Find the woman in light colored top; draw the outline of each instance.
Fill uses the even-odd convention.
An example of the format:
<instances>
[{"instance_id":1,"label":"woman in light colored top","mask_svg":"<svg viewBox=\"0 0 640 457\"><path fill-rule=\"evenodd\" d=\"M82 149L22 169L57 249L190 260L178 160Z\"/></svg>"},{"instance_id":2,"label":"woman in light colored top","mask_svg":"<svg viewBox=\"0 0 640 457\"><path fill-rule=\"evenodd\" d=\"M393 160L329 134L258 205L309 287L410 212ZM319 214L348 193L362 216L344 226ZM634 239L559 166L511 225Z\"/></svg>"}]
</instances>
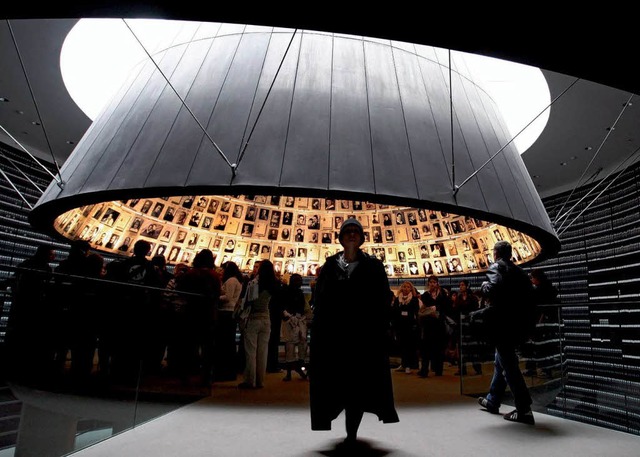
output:
<instances>
[{"instance_id":1,"label":"woman in light colored top","mask_svg":"<svg viewBox=\"0 0 640 457\"><path fill-rule=\"evenodd\" d=\"M247 288L247 300L251 310L243 335L245 354L245 362L244 381L237 386L243 389L260 388L264 386L267 364L268 346L271 329L269 306L272 296L275 292L278 284L275 275L273 265L269 260L263 260L260 264L257 277L250 282ZM254 297L253 289L257 289Z\"/></svg>"},{"instance_id":2,"label":"woman in light colored top","mask_svg":"<svg viewBox=\"0 0 640 457\"><path fill-rule=\"evenodd\" d=\"M216 381L232 381L236 379L236 336L237 324L233 314L234 309L236 305L240 300L242 289L242 284L243 278L237 265L233 262L228 262L223 265L222 287L218 310L218 316L216 336L216 367L214 375Z\"/></svg>"}]
</instances>

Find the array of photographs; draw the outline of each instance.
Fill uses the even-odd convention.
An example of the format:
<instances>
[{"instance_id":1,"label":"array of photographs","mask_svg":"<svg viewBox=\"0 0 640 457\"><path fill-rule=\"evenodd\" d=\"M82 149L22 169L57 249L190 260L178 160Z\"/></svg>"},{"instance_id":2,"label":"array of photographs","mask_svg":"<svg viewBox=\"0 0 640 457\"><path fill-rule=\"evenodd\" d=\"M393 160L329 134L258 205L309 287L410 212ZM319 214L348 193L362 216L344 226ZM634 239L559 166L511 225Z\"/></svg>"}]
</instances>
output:
<instances>
[{"instance_id":1,"label":"array of photographs","mask_svg":"<svg viewBox=\"0 0 640 457\"><path fill-rule=\"evenodd\" d=\"M216 256L217 265L232 260L245 270L250 270L257 259L271 259L278 272L313 275L326 258L341 250L338 240L339 227L346 218L354 217L362 223L365 237L364 250L380 259L385 265L389 276L413 276L466 273L485 270L493 261L491 254L494 243L499 240L509 240L514 248L514 260L518 263L529 260L540 252L539 244L530 237L515 230L467 216L461 216L439 211L376 204L368 202L329 199L247 195L243 196L191 196L138 199L100 203L71 210L56 219L55 228L67 238L87 240L97 249L129 256L136 241L143 238L152 244L151 255L164 255L170 264L189 263L200 249L211 249Z\"/></svg>"}]
</instances>

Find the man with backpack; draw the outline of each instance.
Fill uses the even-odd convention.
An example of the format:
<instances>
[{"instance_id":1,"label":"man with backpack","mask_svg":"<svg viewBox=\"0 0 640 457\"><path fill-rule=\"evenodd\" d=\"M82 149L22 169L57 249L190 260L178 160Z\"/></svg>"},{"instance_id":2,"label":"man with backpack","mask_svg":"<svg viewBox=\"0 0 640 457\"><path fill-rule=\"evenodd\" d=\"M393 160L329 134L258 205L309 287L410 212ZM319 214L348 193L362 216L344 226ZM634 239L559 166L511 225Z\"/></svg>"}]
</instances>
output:
<instances>
[{"instance_id":1,"label":"man with backpack","mask_svg":"<svg viewBox=\"0 0 640 457\"><path fill-rule=\"evenodd\" d=\"M527 274L511 261L512 247L507 241L499 241L494 245L493 254L496 260L487 271L487 280L482 285L481 290L488 299L493 310L491 340L495 347L495 366L489 394L478 399L479 404L492 414L499 414L499 410L507 385L513 394L516 409L503 416L505 420L533 425L535 421L531 408L532 400L520 369L516 348L530 337L535 327L535 306L532 300L532 286Z\"/></svg>"}]
</instances>

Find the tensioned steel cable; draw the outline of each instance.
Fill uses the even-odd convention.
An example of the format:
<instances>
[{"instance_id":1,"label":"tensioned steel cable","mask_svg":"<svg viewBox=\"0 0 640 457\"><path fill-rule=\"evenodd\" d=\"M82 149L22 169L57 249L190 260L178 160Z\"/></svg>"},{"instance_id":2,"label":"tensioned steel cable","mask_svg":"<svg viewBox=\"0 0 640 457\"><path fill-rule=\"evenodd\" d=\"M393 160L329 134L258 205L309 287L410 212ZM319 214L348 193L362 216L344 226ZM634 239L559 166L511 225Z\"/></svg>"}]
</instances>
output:
<instances>
[{"instance_id":1,"label":"tensioned steel cable","mask_svg":"<svg viewBox=\"0 0 640 457\"><path fill-rule=\"evenodd\" d=\"M0 169L0 174L3 174L2 175L21 198L29 207L31 209L33 209L33 207L19 190L13 183L11 180L2 169L1 167Z\"/></svg>"},{"instance_id":2,"label":"tensioned steel cable","mask_svg":"<svg viewBox=\"0 0 640 457\"><path fill-rule=\"evenodd\" d=\"M0 156L9 162L18 172L36 188L41 194L45 191L39 187L27 174L22 171L12 159L7 156L0 150Z\"/></svg>"},{"instance_id":3,"label":"tensioned steel cable","mask_svg":"<svg viewBox=\"0 0 640 457\"><path fill-rule=\"evenodd\" d=\"M629 105L634 95L632 93L627 102L623 106L618 116L612 125L603 139L600 145L592 157L591 160L584 170L581 176L574 187L562 206L558 212L553 222L555 224L560 220L565 217L566 217L567 213L561 214L566 205L571 198L577 188L582 185L581 182L585 175L611 134L615 129L615 127L625 111Z\"/></svg>"},{"instance_id":4,"label":"tensioned steel cable","mask_svg":"<svg viewBox=\"0 0 640 457\"><path fill-rule=\"evenodd\" d=\"M576 220L607 190L629 167L636 162L632 160L624 169L619 172L617 176L613 178L609 184L577 215L568 225L564 226L563 230L559 234L559 236L563 234L567 229L571 227ZM640 147L635 149L632 153L601 181L598 185L603 182L625 162L635 155L640 149ZM593 188L597 187L597 185Z\"/></svg>"},{"instance_id":5,"label":"tensioned steel cable","mask_svg":"<svg viewBox=\"0 0 640 457\"><path fill-rule=\"evenodd\" d=\"M223 159L232 170L232 172L235 176L235 167L228 159L224 153L215 142L195 115L178 92L165 74L156 62L131 28L124 17L122 20L148 57L173 91L180 101L182 105L188 112L201 129L205 135Z\"/></svg>"},{"instance_id":6,"label":"tensioned steel cable","mask_svg":"<svg viewBox=\"0 0 640 457\"><path fill-rule=\"evenodd\" d=\"M44 170L57 182L60 187L63 187L64 185L63 181L56 176L33 155L14 137L0 124L0 129L1 129L33 160Z\"/></svg>"},{"instance_id":7,"label":"tensioned steel cable","mask_svg":"<svg viewBox=\"0 0 640 457\"><path fill-rule=\"evenodd\" d=\"M470 180L476 175L487 165L510 144L540 116L548 109L580 80L580 78L576 78L570 85L557 96L538 114L524 127L494 154L482 165L467 178L459 185L454 187L454 197L461 188Z\"/></svg>"},{"instance_id":8,"label":"tensioned steel cable","mask_svg":"<svg viewBox=\"0 0 640 457\"><path fill-rule=\"evenodd\" d=\"M39 121L54 164L60 179L56 180L59 187L63 188L64 184L58 163L57 162L53 153L53 149L48 136L44 121L40 113L39 107L31 84L15 37L10 21L7 18L6 22L22 69L37 115ZM41 167L43 165L38 162Z\"/></svg>"},{"instance_id":9,"label":"tensioned steel cable","mask_svg":"<svg viewBox=\"0 0 640 457\"><path fill-rule=\"evenodd\" d=\"M293 33L276 72L271 83L264 100L257 115L246 141L240 153L236 164L236 169L240 163L244 155L265 106L276 80L283 65L285 59L288 53L298 29L296 28Z\"/></svg>"},{"instance_id":10,"label":"tensioned steel cable","mask_svg":"<svg viewBox=\"0 0 640 457\"><path fill-rule=\"evenodd\" d=\"M454 187L452 190L454 191L453 195L455 199L455 197L457 192L455 188L455 166L454 143L454 126L453 113L452 76L452 66L451 51L449 48L448 52L449 72L449 87L450 109L450 124L451 146L451 152L452 174L452 182Z\"/></svg>"}]
</instances>

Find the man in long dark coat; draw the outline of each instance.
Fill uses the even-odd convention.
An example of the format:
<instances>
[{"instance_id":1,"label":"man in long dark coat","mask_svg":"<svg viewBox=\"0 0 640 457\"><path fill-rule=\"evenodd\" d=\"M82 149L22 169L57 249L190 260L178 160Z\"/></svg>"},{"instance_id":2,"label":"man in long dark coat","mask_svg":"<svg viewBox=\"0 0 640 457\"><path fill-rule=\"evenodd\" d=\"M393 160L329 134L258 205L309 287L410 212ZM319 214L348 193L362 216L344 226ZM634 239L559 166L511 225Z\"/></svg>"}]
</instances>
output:
<instances>
[{"instance_id":1,"label":"man in long dark coat","mask_svg":"<svg viewBox=\"0 0 640 457\"><path fill-rule=\"evenodd\" d=\"M394 405L392 386L387 349L387 334L392 296L383 264L379 260L364 253L359 249L364 239L362 226L356 219L348 219L341 226L339 239L345 251L328 258L320 273L316 288L314 316L311 337L311 368L310 387L311 421L313 430L330 430L332 421L345 409L347 436L346 443L355 442L359 425L364 412L376 414L383 423L393 423L399 421Z\"/></svg>"}]
</instances>

